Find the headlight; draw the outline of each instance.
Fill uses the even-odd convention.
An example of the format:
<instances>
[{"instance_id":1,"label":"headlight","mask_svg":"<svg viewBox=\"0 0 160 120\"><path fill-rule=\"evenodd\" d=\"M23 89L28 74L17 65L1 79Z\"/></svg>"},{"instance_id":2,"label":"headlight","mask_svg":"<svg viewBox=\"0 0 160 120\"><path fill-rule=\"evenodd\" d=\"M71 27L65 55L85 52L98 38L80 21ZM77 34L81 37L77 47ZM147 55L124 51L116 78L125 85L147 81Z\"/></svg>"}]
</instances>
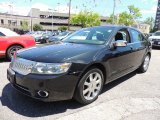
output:
<instances>
[{"instance_id":1,"label":"headlight","mask_svg":"<svg viewBox=\"0 0 160 120\"><path fill-rule=\"evenodd\" d=\"M59 74L67 72L71 65L71 63L37 63L32 69L32 73L41 74Z\"/></svg>"},{"instance_id":2,"label":"headlight","mask_svg":"<svg viewBox=\"0 0 160 120\"><path fill-rule=\"evenodd\" d=\"M149 38L149 41L152 41L152 38Z\"/></svg>"},{"instance_id":3,"label":"headlight","mask_svg":"<svg viewBox=\"0 0 160 120\"><path fill-rule=\"evenodd\" d=\"M45 38L43 37L39 38L41 39Z\"/></svg>"}]
</instances>

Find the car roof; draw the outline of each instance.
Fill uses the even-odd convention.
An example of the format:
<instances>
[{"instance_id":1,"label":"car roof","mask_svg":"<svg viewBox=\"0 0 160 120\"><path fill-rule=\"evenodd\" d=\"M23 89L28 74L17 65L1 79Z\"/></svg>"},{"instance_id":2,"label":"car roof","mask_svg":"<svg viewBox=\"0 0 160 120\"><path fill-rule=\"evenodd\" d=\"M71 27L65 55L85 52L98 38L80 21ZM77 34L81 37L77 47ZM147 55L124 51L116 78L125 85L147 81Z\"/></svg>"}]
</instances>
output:
<instances>
[{"instance_id":1,"label":"car roof","mask_svg":"<svg viewBox=\"0 0 160 120\"><path fill-rule=\"evenodd\" d=\"M99 27L103 28L104 27L108 27L115 28L115 30L126 28L127 30L127 28L135 30L141 33L143 32L141 32L137 29L133 27L121 25L102 25L104 26L100 26L88 27L89 28L94 28ZM84 29L85 29L85 28L84 27Z\"/></svg>"},{"instance_id":2,"label":"car roof","mask_svg":"<svg viewBox=\"0 0 160 120\"><path fill-rule=\"evenodd\" d=\"M137 30L137 29L129 26L117 25L107 25L103 26L94 26L97 27L107 27L118 28L116 29L121 28L128 28Z\"/></svg>"}]
</instances>

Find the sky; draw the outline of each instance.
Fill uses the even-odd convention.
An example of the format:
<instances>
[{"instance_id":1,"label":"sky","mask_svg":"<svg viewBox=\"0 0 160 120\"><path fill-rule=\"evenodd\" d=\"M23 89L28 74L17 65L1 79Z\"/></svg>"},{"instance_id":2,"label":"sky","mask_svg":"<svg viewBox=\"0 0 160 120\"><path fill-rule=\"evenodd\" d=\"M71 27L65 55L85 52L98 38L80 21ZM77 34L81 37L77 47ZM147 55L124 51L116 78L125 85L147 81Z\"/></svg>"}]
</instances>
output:
<instances>
[{"instance_id":1,"label":"sky","mask_svg":"<svg viewBox=\"0 0 160 120\"><path fill-rule=\"evenodd\" d=\"M68 13L68 4L69 0L0 0L0 12L7 13L12 13L22 15L27 15L31 7L34 8L38 8L43 11L47 11L48 9L52 9L58 12ZM87 10L91 11L96 12L103 16L109 16L113 11L113 0L72 0L72 4L71 13L78 13L78 12L86 9ZM155 18L156 11L158 0L117 0L116 3L116 9L115 13L118 14L121 12L126 11L128 10L127 6L132 5L139 8L140 9L143 16L141 19L142 20L146 19L148 17L153 17ZM12 6L14 7L11 7Z\"/></svg>"}]
</instances>

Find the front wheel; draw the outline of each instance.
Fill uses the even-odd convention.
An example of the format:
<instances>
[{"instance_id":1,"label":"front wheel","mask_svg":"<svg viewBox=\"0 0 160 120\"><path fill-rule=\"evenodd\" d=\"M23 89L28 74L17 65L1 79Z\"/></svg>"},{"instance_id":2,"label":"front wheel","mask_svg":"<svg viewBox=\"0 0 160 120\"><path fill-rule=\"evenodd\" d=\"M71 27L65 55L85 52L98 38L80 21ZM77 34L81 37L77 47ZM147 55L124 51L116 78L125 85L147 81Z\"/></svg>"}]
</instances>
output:
<instances>
[{"instance_id":1,"label":"front wheel","mask_svg":"<svg viewBox=\"0 0 160 120\"><path fill-rule=\"evenodd\" d=\"M139 68L138 71L142 73L145 73L148 69L150 61L150 56L151 55L147 54L144 59L143 63L142 64Z\"/></svg>"},{"instance_id":2,"label":"front wheel","mask_svg":"<svg viewBox=\"0 0 160 120\"><path fill-rule=\"evenodd\" d=\"M22 47L18 45L13 45L15 46L11 46L7 51L7 57L10 61L11 60L14 54L14 52L19 50L23 48Z\"/></svg>"},{"instance_id":3,"label":"front wheel","mask_svg":"<svg viewBox=\"0 0 160 120\"><path fill-rule=\"evenodd\" d=\"M100 93L103 87L104 79L103 74L101 70L96 68L92 68L94 69L91 69L85 73L83 77L81 79L77 87L76 91L75 96L74 96L76 100L82 104L89 104L96 100L98 97L98 96Z\"/></svg>"}]
</instances>

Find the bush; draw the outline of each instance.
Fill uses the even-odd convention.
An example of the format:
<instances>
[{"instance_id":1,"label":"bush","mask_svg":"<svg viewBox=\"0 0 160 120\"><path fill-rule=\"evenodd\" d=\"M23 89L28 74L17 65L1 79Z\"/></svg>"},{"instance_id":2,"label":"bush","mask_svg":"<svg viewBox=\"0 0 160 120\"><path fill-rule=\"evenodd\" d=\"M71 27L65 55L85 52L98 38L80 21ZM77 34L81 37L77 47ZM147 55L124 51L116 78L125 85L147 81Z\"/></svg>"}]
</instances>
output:
<instances>
[{"instance_id":1,"label":"bush","mask_svg":"<svg viewBox=\"0 0 160 120\"><path fill-rule=\"evenodd\" d=\"M66 31L67 29L67 27L66 26L62 26L57 29L61 31Z\"/></svg>"},{"instance_id":2,"label":"bush","mask_svg":"<svg viewBox=\"0 0 160 120\"><path fill-rule=\"evenodd\" d=\"M39 24L34 24L33 29L35 31L40 31L44 28Z\"/></svg>"}]
</instances>

